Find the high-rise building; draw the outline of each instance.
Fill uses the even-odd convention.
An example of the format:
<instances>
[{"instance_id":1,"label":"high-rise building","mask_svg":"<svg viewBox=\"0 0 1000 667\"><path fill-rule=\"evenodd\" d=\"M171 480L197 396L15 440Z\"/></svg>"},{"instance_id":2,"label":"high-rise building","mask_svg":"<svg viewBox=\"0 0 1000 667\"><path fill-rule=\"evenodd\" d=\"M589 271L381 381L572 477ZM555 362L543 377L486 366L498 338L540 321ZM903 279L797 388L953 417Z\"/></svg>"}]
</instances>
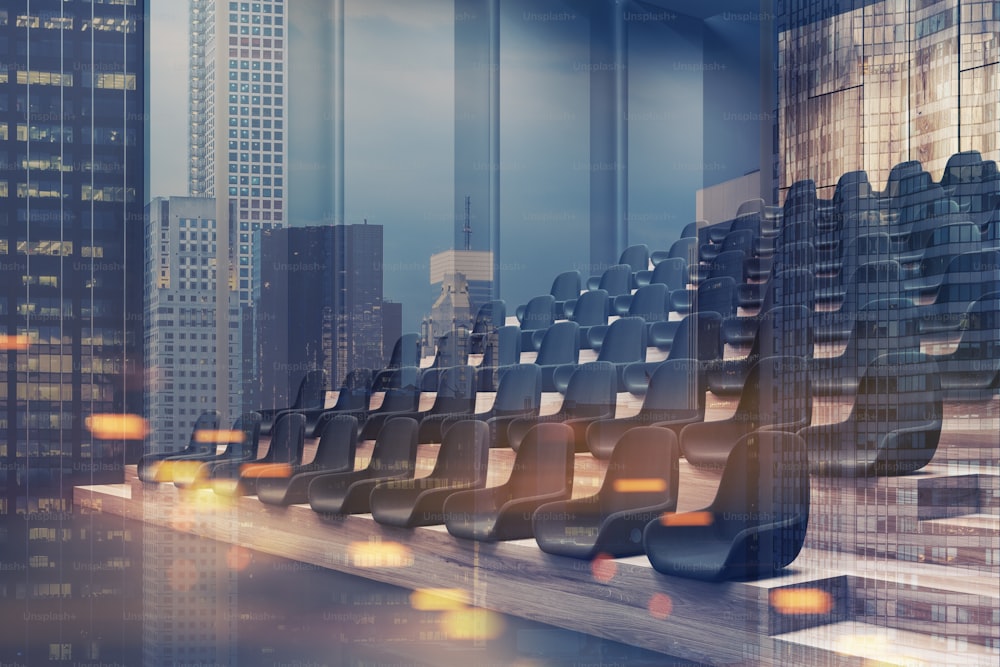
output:
<instances>
[{"instance_id":1,"label":"high-rise building","mask_svg":"<svg viewBox=\"0 0 1000 667\"><path fill-rule=\"evenodd\" d=\"M251 291L252 232L256 230L283 226L286 222L285 168L287 153L286 130L286 91L285 2L221 2L217 0L192 0L190 9L189 160L190 173L189 194L194 197L216 197L217 169L226 171L227 195L235 210L237 236L231 241L235 250L236 272L233 278L240 302L249 303ZM227 94L224 100L216 98L223 91Z\"/></svg>"},{"instance_id":2,"label":"high-rise building","mask_svg":"<svg viewBox=\"0 0 1000 667\"><path fill-rule=\"evenodd\" d=\"M778 4L778 173L782 194L798 177L815 179L820 197L829 198L841 173L864 169L876 190L884 187L893 164L917 159L936 181L940 178L949 157L959 151L978 150L984 159L1000 159L1000 6L994 0L873 0L862 2L803 2Z\"/></svg>"},{"instance_id":3,"label":"high-rise building","mask_svg":"<svg viewBox=\"0 0 1000 667\"><path fill-rule=\"evenodd\" d=\"M126 451L138 448L141 432L102 432L93 416L141 412L142 349L141 344L142 208L145 195L145 35L147 2L80 2L12 0L0 5L0 406L0 590L19 607L17 614L6 613L2 660L25 664L58 661L129 663L140 658L134 651L110 648L107 638L138 626L125 618L135 615L134 599L125 600L124 574L136 565L130 531L74 530L71 492L73 485L122 480Z\"/></svg>"},{"instance_id":4,"label":"high-rise building","mask_svg":"<svg viewBox=\"0 0 1000 667\"><path fill-rule=\"evenodd\" d=\"M126 410L139 412L141 371L141 318L136 318L141 303L142 219L145 173L144 153L144 0L127 3L35 3L22 0L4 4L0 11L0 183L0 329L6 363L0 369L0 456L6 464L1 478L6 489L34 488L30 499L18 496L19 510L38 511L41 488L52 490L51 503L76 480L121 478L124 442L100 440L86 428L88 415Z\"/></svg>"},{"instance_id":5,"label":"high-rise building","mask_svg":"<svg viewBox=\"0 0 1000 667\"><path fill-rule=\"evenodd\" d=\"M301 378L312 369L324 369L332 386L338 386L349 371L356 368L377 369L383 367L382 264L382 227L378 225L331 225L319 227L291 227L261 232L256 270L260 277L260 291L254 298L256 331L253 357L262 360L254 383L258 390L256 402L265 407L287 405Z\"/></svg>"},{"instance_id":6,"label":"high-rise building","mask_svg":"<svg viewBox=\"0 0 1000 667\"><path fill-rule=\"evenodd\" d=\"M241 366L238 355L241 348L239 308L234 299L229 305L230 339L220 347L216 335L217 222L215 198L155 198L147 207L145 238L145 290L144 299L146 391L145 414L150 425L149 448L152 452L173 451L185 447L194 424L200 414L214 409L217 392L216 356L228 348L230 374L228 415L241 413Z\"/></svg>"}]
</instances>

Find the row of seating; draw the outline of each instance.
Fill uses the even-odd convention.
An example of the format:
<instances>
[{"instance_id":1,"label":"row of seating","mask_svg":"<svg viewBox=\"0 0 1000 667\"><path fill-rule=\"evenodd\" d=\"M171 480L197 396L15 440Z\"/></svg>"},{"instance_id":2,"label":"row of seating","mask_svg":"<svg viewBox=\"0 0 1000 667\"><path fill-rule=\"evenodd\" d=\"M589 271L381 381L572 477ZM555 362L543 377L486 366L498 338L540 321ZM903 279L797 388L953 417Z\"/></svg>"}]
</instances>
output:
<instances>
[{"instance_id":1,"label":"row of seating","mask_svg":"<svg viewBox=\"0 0 1000 667\"><path fill-rule=\"evenodd\" d=\"M377 523L409 528L443 523L455 537L490 542L534 537L542 551L575 558L618 557L648 553L654 568L665 573L707 580L770 576L793 560L803 544L808 518L809 482L805 443L798 435L776 431L752 433L739 439L728 456L716 500L706 509L687 514L675 514L679 485L679 450L675 433L667 428L643 427L630 429L615 448L600 490L590 497L571 499L574 474L574 438L571 426L552 421L529 428L518 449L508 481L498 486L485 489L490 429L483 421L460 420L445 435L431 474L415 479L418 422L408 417L391 418L379 432L367 467L354 470L359 429L355 416L340 415L326 423L312 463L300 464L304 416L292 413L279 416L267 456L253 461L232 457L189 459L211 467L211 479L232 481L215 489L226 494L257 495L261 502L279 506L306 503L325 516L370 513ZM245 430L260 422L245 416L236 427ZM280 475L274 472L281 464L287 466Z\"/></svg>"}]
</instances>

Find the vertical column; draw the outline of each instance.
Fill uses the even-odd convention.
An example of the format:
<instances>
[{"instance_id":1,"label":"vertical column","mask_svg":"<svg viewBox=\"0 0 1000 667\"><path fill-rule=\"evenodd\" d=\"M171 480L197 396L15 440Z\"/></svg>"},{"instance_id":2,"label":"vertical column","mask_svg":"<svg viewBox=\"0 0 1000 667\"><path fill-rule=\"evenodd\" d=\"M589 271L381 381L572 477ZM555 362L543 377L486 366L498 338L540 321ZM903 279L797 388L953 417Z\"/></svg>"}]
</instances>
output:
<instances>
[{"instance_id":1,"label":"vertical column","mask_svg":"<svg viewBox=\"0 0 1000 667\"><path fill-rule=\"evenodd\" d=\"M333 115L333 191L334 223L340 225L344 224L344 82L344 0L332 0L332 46L333 60L331 70L333 78L331 108Z\"/></svg>"},{"instance_id":2,"label":"vertical column","mask_svg":"<svg viewBox=\"0 0 1000 667\"><path fill-rule=\"evenodd\" d=\"M469 249L475 251L491 251L493 255L492 298L499 298L500 283L499 278L500 138L500 44L499 0L455 0L454 76L455 80L454 249L465 250L466 197L469 197Z\"/></svg>"},{"instance_id":3,"label":"vertical column","mask_svg":"<svg viewBox=\"0 0 1000 667\"><path fill-rule=\"evenodd\" d=\"M215 370L216 392L216 408L219 412L224 428L232 419L228 412L229 402L229 315L232 263L231 225L234 221L229 195L228 172L228 103L228 75L227 71L228 35L226 18L228 14L228 3L223 0L215 0L211 21L216 21L214 44L206 44L206 54L213 54L210 67L214 68L213 112L211 116L214 135L214 166L213 183L215 198L216 238L215 269L215 290L216 294L215 315L216 363Z\"/></svg>"},{"instance_id":4,"label":"vertical column","mask_svg":"<svg viewBox=\"0 0 1000 667\"><path fill-rule=\"evenodd\" d=\"M606 267L615 264L628 241L627 217L628 213L628 136L627 113L628 109L627 30L624 13L626 3L622 0L599 0L591 13L590 138L590 248L591 274L598 274Z\"/></svg>"}]
</instances>

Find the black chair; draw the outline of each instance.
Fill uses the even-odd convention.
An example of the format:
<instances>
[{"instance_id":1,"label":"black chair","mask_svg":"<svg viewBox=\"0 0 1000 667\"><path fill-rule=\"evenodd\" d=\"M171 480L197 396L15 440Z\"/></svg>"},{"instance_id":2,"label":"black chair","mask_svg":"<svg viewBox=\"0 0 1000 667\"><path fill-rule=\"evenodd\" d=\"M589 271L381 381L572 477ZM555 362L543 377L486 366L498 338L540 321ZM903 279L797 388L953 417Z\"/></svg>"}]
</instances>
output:
<instances>
[{"instance_id":1,"label":"black chair","mask_svg":"<svg viewBox=\"0 0 1000 667\"><path fill-rule=\"evenodd\" d=\"M570 498L574 473L574 451L571 428L557 423L546 423L531 427L517 452L509 480L500 486L457 493L446 499L443 509L448 532L457 537L491 542L504 540L525 539L532 537L532 516L538 507L547 503Z\"/></svg>"},{"instance_id":2,"label":"black chair","mask_svg":"<svg viewBox=\"0 0 1000 667\"><path fill-rule=\"evenodd\" d=\"M418 411L420 395L420 369L415 367L404 367L385 371L380 374L372 391L383 393L382 403L377 409L369 411L365 417L359 438L363 440L375 439L387 420L397 416L409 416ZM376 384L381 380L383 385Z\"/></svg>"},{"instance_id":3,"label":"black chair","mask_svg":"<svg viewBox=\"0 0 1000 667\"><path fill-rule=\"evenodd\" d=\"M247 412L236 419L230 432L219 438L220 442L214 444L225 442L226 446L222 453L210 453L198 456L168 457L163 462L183 462L183 474L178 474L176 466L174 466L173 483L179 488L187 488L199 485L207 479L214 464L235 461L241 462L252 459L256 454L259 445L261 417L257 412Z\"/></svg>"},{"instance_id":4,"label":"black chair","mask_svg":"<svg viewBox=\"0 0 1000 667\"><path fill-rule=\"evenodd\" d=\"M320 437L313 459L310 463L293 466L291 477L259 477L256 482L257 497L266 504L280 506L308 503L309 484L320 475L331 473L348 472L354 469L358 434L358 423L355 417L348 415L338 415L327 422Z\"/></svg>"},{"instance_id":5,"label":"black chair","mask_svg":"<svg viewBox=\"0 0 1000 667\"><path fill-rule=\"evenodd\" d=\"M833 476L883 476L908 474L920 469L932 459L937 447L942 427L942 399L937 365L932 359L919 352L882 355L868 367L858 385L855 403L850 415L844 422L811 426L798 431L809 447L811 468L815 473Z\"/></svg>"},{"instance_id":6,"label":"black chair","mask_svg":"<svg viewBox=\"0 0 1000 667\"><path fill-rule=\"evenodd\" d=\"M574 366L578 363L580 346L580 328L577 323L570 321L560 321L549 327L544 333L534 362L540 369L542 380L542 391L550 392L557 391L553 376L557 368L569 364Z\"/></svg>"},{"instance_id":7,"label":"black chair","mask_svg":"<svg viewBox=\"0 0 1000 667\"><path fill-rule=\"evenodd\" d=\"M667 286L668 290L686 289L688 274L687 263L686 259L678 257L665 259L658 263L653 270L640 271L636 276L637 287L653 284L662 284Z\"/></svg>"},{"instance_id":8,"label":"black chair","mask_svg":"<svg viewBox=\"0 0 1000 667\"><path fill-rule=\"evenodd\" d=\"M758 313L752 316L734 316L726 318L722 324L721 334L724 342L734 345L743 345L752 343L761 324L760 320L775 308L797 306L812 310L813 304L813 273L810 268L784 270L772 277L765 285L761 299L757 305ZM750 303L740 303L740 307L750 307ZM745 284L738 287L750 287ZM804 354L812 354L810 350Z\"/></svg>"},{"instance_id":9,"label":"black chair","mask_svg":"<svg viewBox=\"0 0 1000 667\"><path fill-rule=\"evenodd\" d=\"M218 411L203 412L196 420L187 446L179 451L144 454L138 461L137 472L139 479L144 482L161 482L171 481L166 474L158 474L159 463L168 458L175 460L191 457L198 457L216 454L217 444L214 438L208 436L218 429L221 415Z\"/></svg>"},{"instance_id":10,"label":"black chair","mask_svg":"<svg viewBox=\"0 0 1000 667\"><path fill-rule=\"evenodd\" d=\"M737 300L736 281L730 277L719 277L706 280L699 284L696 291L688 290L678 290L671 293L670 298L672 311L682 314L716 312L723 318L731 317L737 315Z\"/></svg>"},{"instance_id":11,"label":"black chair","mask_svg":"<svg viewBox=\"0 0 1000 667\"><path fill-rule=\"evenodd\" d=\"M994 391L1000 378L1000 292L994 292L973 302L969 307L960 329L961 337L956 349L948 355L933 356L940 370L941 385L945 398L952 400L986 400Z\"/></svg>"},{"instance_id":12,"label":"black chair","mask_svg":"<svg viewBox=\"0 0 1000 667\"><path fill-rule=\"evenodd\" d=\"M444 523L443 507L447 498L457 491L481 488L486 480L489 446L489 428L485 423L477 421L460 421L445 433L433 470L428 476L416 479L395 480L380 482L371 491L370 502L372 515L377 523L409 528Z\"/></svg>"},{"instance_id":13,"label":"black chair","mask_svg":"<svg viewBox=\"0 0 1000 667\"><path fill-rule=\"evenodd\" d=\"M660 349L668 349L667 359L693 359L703 362L710 362L722 358L724 349L721 337L722 317L715 311L692 313L678 322L663 322L653 323L649 329L649 342ZM625 389L631 393L639 395L645 393L645 386L659 362L650 362L643 364L631 364L625 368L622 378Z\"/></svg>"},{"instance_id":14,"label":"black chair","mask_svg":"<svg viewBox=\"0 0 1000 667\"><path fill-rule=\"evenodd\" d=\"M606 291L610 297L615 297L622 294L626 294L631 291L633 284L632 274L633 270L631 266L627 264L618 264L607 268L600 277L591 277L588 281L588 289L592 290L597 289L602 289Z\"/></svg>"},{"instance_id":15,"label":"black chair","mask_svg":"<svg viewBox=\"0 0 1000 667\"><path fill-rule=\"evenodd\" d=\"M366 417L368 412L374 378L371 370L361 368L348 372L339 390L336 403L329 408L321 408L313 410L297 411L306 417L306 433L311 437L317 437L322 433L327 421L338 415L351 414L361 421Z\"/></svg>"},{"instance_id":16,"label":"black chair","mask_svg":"<svg viewBox=\"0 0 1000 667\"><path fill-rule=\"evenodd\" d=\"M507 430L511 422L516 418L538 416L541 403L541 371L535 364L518 364L502 371L494 402L490 410L472 415L449 417L443 420L441 428L443 437L459 421L472 420L485 422L489 427L491 447L507 447Z\"/></svg>"},{"instance_id":17,"label":"black chair","mask_svg":"<svg viewBox=\"0 0 1000 667\"><path fill-rule=\"evenodd\" d=\"M841 341L846 339L850 334L859 309L871 301L900 298L901 294L901 273L899 263L893 260L866 263L858 267L849 285L839 309L830 311L818 311L813 314L813 339L818 342Z\"/></svg>"},{"instance_id":18,"label":"black chair","mask_svg":"<svg viewBox=\"0 0 1000 667\"><path fill-rule=\"evenodd\" d=\"M266 476L279 476L287 479L301 462L304 450L305 416L295 413L289 413L280 416L274 426L267 451L264 455L254 460L219 462L211 465L208 477L215 482L214 491L223 495L255 495L258 480ZM218 484L222 480L232 481L232 484Z\"/></svg>"},{"instance_id":19,"label":"black chair","mask_svg":"<svg viewBox=\"0 0 1000 667\"><path fill-rule=\"evenodd\" d=\"M685 228L684 232L690 232L690 234L682 233L678 240L673 242L669 250L665 252L661 251L656 251L651 254L651 260L655 267L664 260L678 258L683 259L687 265L698 264L699 237L698 234L707 227L707 223L696 225L696 229L692 229L690 224ZM700 224L705 221L699 221Z\"/></svg>"},{"instance_id":20,"label":"black chair","mask_svg":"<svg viewBox=\"0 0 1000 667\"><path fill-rule=\"evenodd\" d=\"M565 302L576 299L582 291L582 278L579 271L574 270L558 274L553 281L549 294L553 297L555 305L555 315L559 318L565 317ZM527 304L516 307L515 312L518 322L522 321L527 308ZM504 324L500 321L499 325Z\"/></svg>"},{"instance_id":21,"label":"black chair","mask_svg":"<svg viewBox=\"0 0 1000 667\"><path fill-rule=\"evenodd\" d=\"M806 306L785 306L773 308L755 318L758 328L747 356L742 358L720 360L707 365L708 386L712 393L721 396L739 395L743 392L746 379L752 367L762 357L786 356L805 358L812 358L812 347L811 314Z\"/></svg>"},{"instance_id":22,"label":"black chair","mask_svg":"<svg viewBox=\"0 0 1000 667\"><path fill-rule=\"evenodd\" d=\"M418 443L441 443L441 423L445 417L468 415L475 413L477 380L475 367L466 365L445 369L439 373L434 402L428 410L398 416L409 416L420 421Z\"/></svg>"},{"instance_id":23,"label":"black chair","mask_svg":"<svg viewBox=\"0 0 1000 667\"><path fill-rule=\"evenodd\" d=\"M977 252L965 253L952 259L946 271L933 303L921 306L919 312L921 333L935 333L957 330L961 325L967 309L972 302L994 292L1000 291L1000 250L985 250Z\"/></svg>"},{"instance_id":24,"label":"black chair","mask_svg":"<svg viewBox=\"0 0 1000 667\"><path fill-rule=\"evenodd\" d=\"M635 362L644 361L646 357L648 336L645 321L638 317L627 317L616 320L608 327L600 346L597 361L611 362L618 368L619 386L623 386L620 379L625 365ZM564 395L575 367L570 364L555 369L553 376L553 384L559 392Z\"/></svg>"},{"instance_id":25,"label":"black chair","mask_svg":"<svg viewBox=\"0 0 1000 667\"><path fill-rule=\"evenodd\" d=\"M569 319L580 326L580 342L582 343L587 340L587 332L593 327L606 327L608 318L611 313L611 302L606 291L602 290L595 290L582 293L571 309L572 315ZM534 349L539 350L545 331L538 331L533 338L535 345Z\"/></svg>"},{"instance_id":26,"label":"black chair","mask_svg":"<svg viewBox=\"0 0 1000 667\"><path fill-rule=\"evenodd\" d=\"M896 298L871 301L858 311L843 352L836 356L809 359L811 387L814 395L849 395L856 390L859 378L867 366L878 357L891 352L916 351L920 350L919 323L915 315L919 310L910 299Z\"/></svg>"},{"instance_id":27,"label":"black chair","mask_svg":"<svg viewBox=\"0 0 1000 667\"><path fill-rule=\"evenodd\" d=\"M362 470L320 474L314 477L308 487L308 502L313 510L319 513L337 515L366 513L370 511L369 497L372 489L379 481L414 477L418 445L417 440L418 424L414 419L402 417L389 420L376 439L368 466Z\"/></svg>"},{"instance_id":28,"label":"black chair","mask_svg":"<svg viewBox=\"0 0 1000 667\"><path fill-rule=\"evenodd\" d=\"M540 295L531 299L526 306L520 321L521 335L521 347L522 351L535 350L533 339L534 332L546 329L555 322L555 299L550 295Z\"/></svg>"},{"instance_id":29,"label":"black chair","mask_svg":"<svg viewBox=\"0 0 1000 667\"><path fill-rule=\"evenodd\" d=\"M493 300L482 305L477 312L469 338L469 353L474 354L483 354L490 335L499 328L505 326L506 314L506 306L504 300Z\"/></svg>"},{"instance_id":30,"label":"black chair","mask_svg":"<svg viewBox=\"0 0 1000 667\"><path fill-rule=\"evenodd\" d=\"M658 364L649 380L642 406L634 416L594 422L587 429L586 436L588 447L594 456L601 459L609 459L616 445L626 432L639 427L657 425L668 427L676 433L687 424L703 421L705 411L705 384L700 362L693 359L669 359Z\"/></svg>"},{"instance_id":31,"label":"black chair","mask_svg":"<svg viewBox=\"0 0 1000 667\"><path fill-rule=\"evenodd\" d=\"M745 436L738 441L727 458L717 494L712 504L699 512L683 514L668 514L647 524L643 534L643 546L654 569L668 575L710 581L759 579L775 576L780 570L794 561L803 546L808 525L810 494L809 475L805 443L795 434L780 432L757 432Z\"/></svg>"},{"instance_id":32,"label":"black chair","mask_svg":"<svg viewBox=\"0 0 1000 667\"><path fill-rule=\"evenodd\" d=\"M609 362L596 361L579 365L571 376L562 405L556 413L540 416L515 419L508 425L507 436L509 445L516 451L532 428L541 423L563 423L572 429L576 452L587 452L586 433L589 425L599 419L614 419L616 408L618 379L616 367Z\"/></svg>"},{"instance_id":33,"label":"black chair","mask_svg":"<svg viewBox=\"0 0 1000 667\"><path fill-rule=\"evenodd\" d=\"M488 337L483 353L483 357L477 369L477 390L491 392L496 390L499 379L500 369L520 363L521 347L521 335L520 328L515 325L508 325L499 328Z\"/></svg>"},{"instance_id":34,"label":"black chair","mask_svg":"<svg viewBox=\"0 0 1000 667\"><path fill-rule=\"evenodd\" d=\"M665 513L674 511L677 506L679 474L679 450L675 434L669 429L650 427L636 427L625 433L614 447L603 482L597 494L580 499L547 503L537 508L532 518L533 533L540 549L548 553L582 559L592 559L597 556L624 557L643 553L642 534L645 526Z\"/></svg>"},{"instance_id":35,"label":"black chair","mask_svg":"<svg viewBox=\"0 0 1000 667\"><path fill-rule=\"evenodd\" d=\"M269 435L278 417L290 411L319 409L324 406L327 377L325 370L311 370L305 374L299 385L295 400L292 405L286 408L266 409L256 410L261 416L261 435Z\"/></svg>"},{"instance_id":36,"label":"black chair","mask_svg":"<svg viewBox=\"0 0 1000 667\"><path fill-rule=\"evenodd\" d=\"M733 415L727 419L689 424L680 433L680 447L688 462L699 467L722 467L735 443L743 436L758 429L773 430L796 430L811 423L811 401L808 364L801 357L766 357L759 360L749 373L738 405Z\"/></svg>"},{"instance_id":37,"label":"black chair","mask_svg":"<svg viewBox=\"0 0 1000 667\"><path fill-rule=\"evenodd\" d=\"M654 322L667 321L670 307L669 298L670 291L666 285L655 283L639 287L633 294L620 296L615 299L614 308L616 314L622 317L641 317L649 326Z\"/></svg>"}]
</instances>

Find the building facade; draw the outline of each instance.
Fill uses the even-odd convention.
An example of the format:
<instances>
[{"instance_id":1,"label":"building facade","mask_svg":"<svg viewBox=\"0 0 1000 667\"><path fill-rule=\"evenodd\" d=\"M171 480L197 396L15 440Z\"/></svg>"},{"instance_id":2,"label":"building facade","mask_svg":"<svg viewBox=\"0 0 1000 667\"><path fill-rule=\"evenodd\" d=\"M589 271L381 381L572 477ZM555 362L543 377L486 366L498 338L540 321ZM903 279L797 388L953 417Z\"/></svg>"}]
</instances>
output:
<instances>
[{"instance_id":1,"label":"building facade","mask_svg":"<svg viewBox=\"0 0 1000 667\"><path fill-rule=\"evenodd\" d=\"M838 2L779 2L777 18L778 61L777 66L779 135L777 148L780 197L803 173L816 180L819 196L829 199L841 173L864 169L875 189L883 188L893 165L915 159L938 181L950 156L961 151L978 150L985 159L1000 159L1000 2L981 0L842 0Z\"/></svg>"},{"instance_id":2,"label":"building facade","mask_svg":"<svg viewBox=\"0 0 1000 667\"><path fill-rule=\"evenodd\" d=\"M147 207L145 239L144 347L147 389L144 412L149 424L148 452L175 451L186 446L194 424L200 414L214 409L217 392L216 359L220 351L216 335L217 224L215 198L155 198ZM239 308L234 299L229 305L230 339L222 350L230 354L228 415L235 416L242 411L241 395L242 381L239 353L241 344Z\"/></svg>"},{"instance_id":3,"label":"building facade","mask_svg":"<svg viewBox=\"0 0 1000 667\"><path fill-rule=\"evenodd\" d=\"M285 2L224 2L217 0L192 0L190 12L189 157L189 194L193 197L216 197L223 170L227 195L235 210L237 236L233 239L236 267L232 279L241 304L249 304L252 287L251 262L253 232L286 225L285 209L286 121L286 93ZM226 99L217 99L222 92Z\"/></svg>"},{"instance_id":4,"label":"building facade","mask_svg":"<svg viewBox=\"0 0 1000 667\"><path fill-rule=\"evenodd\" d=\"M382 227L378 225L330 225L321 227L286 228L260 232L259 255L255 269L260 275L260 290L255 296L255 325L254 358L260 360L255 380L256 402L263 407L282 407L292 400L299 381L310 369L326 370L330 388L336 388L351 370L357 368L379 369L383 366L382 261Z\"/></svg>"}]
</instances>

